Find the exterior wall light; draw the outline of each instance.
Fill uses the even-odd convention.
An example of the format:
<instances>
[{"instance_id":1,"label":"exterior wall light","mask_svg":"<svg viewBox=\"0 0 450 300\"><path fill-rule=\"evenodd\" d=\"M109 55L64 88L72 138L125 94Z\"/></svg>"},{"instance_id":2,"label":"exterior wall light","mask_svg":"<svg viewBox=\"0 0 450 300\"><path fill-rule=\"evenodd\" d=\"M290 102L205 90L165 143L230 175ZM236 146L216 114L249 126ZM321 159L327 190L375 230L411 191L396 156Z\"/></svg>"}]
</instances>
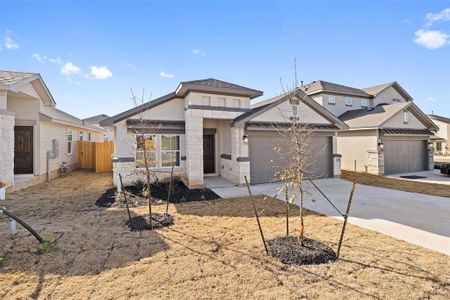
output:
<instances>
[{"instance_id":1,"label":"exterior wall light","mask_svg":"<svg viewBox=\"0 0 450 300\"><path fill-rule=\"evenodd\" d=\"M248 144L249 139L248 135L243 135L243 142L246 144Z\"/></svg>"},{"instance_id":2,"label":"exterior wall light","mask_svg":"<svg viewBox=\"0 0 450 300\"><path fill-rule=\"evenodd\" d=\"M383 142L379 141L378 144L378 148L381 150L385 149L384 148L384 146Z\"/></svg>"}]
</instances>

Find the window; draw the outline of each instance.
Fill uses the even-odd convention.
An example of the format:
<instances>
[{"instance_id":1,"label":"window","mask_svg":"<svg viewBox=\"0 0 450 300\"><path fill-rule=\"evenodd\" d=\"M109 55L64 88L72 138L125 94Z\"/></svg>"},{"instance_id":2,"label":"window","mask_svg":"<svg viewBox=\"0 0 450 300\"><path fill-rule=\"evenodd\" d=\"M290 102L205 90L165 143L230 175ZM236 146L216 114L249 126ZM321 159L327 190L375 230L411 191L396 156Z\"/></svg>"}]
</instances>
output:
<instances>
[{"instance_id":1,"label":"window","mask_svg":"<svg viewBox=\"0 0 450 300\"><path fill-rule=\"evenodd\" d=\"M88 136L88 141L91 141L91 133L89 131Z\"/></svg>"},{"instance_id":2,"label":"window","mask_svg":"<svg viewBox=\"0 0 450 300\"><path fill-rule=\"evenodd\" d=\"M298 115L298 105L294 105L296 104L292 105L292 112L294 117L297 117Z\"/></svg>"},{"instance_id":3,"label":"window","mask_svg":"<svg viewBox=\"0 0 450 300\"><path fill-rule=\"evenodd\" d=\"M369 100L367 99L362 99L361 102L361 107L364 108L368 108L369 106Z\"/></svg>"},{"instance_id":4,"label":"window","mask_svg":"<svg viewBox=\"0 0 450 300\"><path fill-rule=\"evenodd\" d=\"M137 145L136 152L136 168L145 168L145 162L147 159L147 167L156 167L156 135L137 135L136 138ZM146 157L144 157L144 151L145 149Z\"/></svg>"},{"instance_id":5,"label":"window","mask_svg":"<svg viewBox=\"0 0 450 300\"><path fill-rule=\"evenodd\" d=\"M438 151L438 152L442 151L442 143L441 142L437 142L436 145L436 151Z\"/></svg>"},{"instance_id":6,"label":"window","mask_svg":"<svg viewBox=\"0 0 450 300\"><path fill-rule=\"evenodd\" d=\"M240 100L238 99L233 99L233 107L238 108L240 108Z\"/></svg>"},{"instance_id":7,"label":"window","mask_svg":"<svg viewBox=\"0 0 450 300\"><path fill-rule=\"evenodd\" d=\"M351 106L353 105L353 101L351 97L346 97L345 100L345 106Z\"/></svg>"},{"instance_id":8,"label":"window","mask_svg":"<svg viewBox=\"0 0 450 300\"><path fill-rule=\"evenodd\" d=\"M79 132L79 141L83 141L83 132Z\"/></svg>"},{"instance_id":9,"label":"window","mask_svg":"<svg viewBox=\"0 0 450 300\"><path fill-rule=\"evenodd\" d=\"M227 106L226 105L226 98L220 97L218 99L218 106L223 107Z\"/></svg>"},{"instance_id":10,"label":"window","mask_svg":"<svg viewBox=\"0 0 450 300\"><path fill-rule=\"evenodd\" d=\"M393 102L396 103L400 103L401 101L401 100L397 98L393 98Z\"/></svg>"},{"instance_id":11,"label":"window","mask_svg":"<svg viewBox=\"0 0 450 300\"><path fill-rule=\"evenodd\" d=\"M404 110L403 113L403 122L404 124L408 124L409 122L409 112L408 110Z\"/></svg>"},{"instance_id":12,"label":"window","mask_svg":"<svg viewBox=\"0 0 450 300\"><path fill-rule=\"evenodd\" d=\"M72 154L72 143L73 139L72 130L68 129L67 132L67 154Z\"/></svg>"},{"instance_id":13,"label":"window","mask_svg":"<svg viewBox=\"0 0 450 300\"><path fill-rule=\"evenodd\" d=\"M333 105L337 104L336 103L336 96L332 95L329 95L328 98L328 104Z\"/></svg>"},{"instance_id":14,"label":"window","mask_svg":"<svg viewBox=\"0 0 450 300\"><path fill-rule=\"evenodd\" d=\"M180 137L177 135L161 135L161 166L164 167L176 166L180 166Z\"/></svg>"},{"instance_id":15,"label":"window","mask_svg":"<svg viewBox=\"0 0 450 300\"><path fill-rule=\"evenodd\" d=\"M202 100L203 105L208 106L212 105L211 104L211 98L208 96L204 96L203 95Z\"/></svg>"}]
</instances>

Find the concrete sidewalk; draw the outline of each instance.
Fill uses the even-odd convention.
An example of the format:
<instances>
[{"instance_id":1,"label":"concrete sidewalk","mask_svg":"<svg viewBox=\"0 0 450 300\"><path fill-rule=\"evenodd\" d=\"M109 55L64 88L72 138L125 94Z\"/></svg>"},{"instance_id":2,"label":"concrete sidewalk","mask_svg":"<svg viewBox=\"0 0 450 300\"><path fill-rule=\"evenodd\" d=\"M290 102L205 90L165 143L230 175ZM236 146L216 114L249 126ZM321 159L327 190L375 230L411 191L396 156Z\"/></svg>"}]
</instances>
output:
<instances>
[{"instance_id":1,"label":"concrete sidewalk","mask_svg":"<svg viewBox=\"0 0 450 300\"><path fill-rule=\"evenodd\" d=\"M357 185L349 220L349 223L385 234L389 236L403 240L416 245L450 255L450 198L432 196L362 185ZM339 179L322 179L315 182L333 202L341 212L345 212L351 188L351 182ZM306 188L313 196L316 201L312 202L309 196L305 201L305 207L323 214L344 220L312 185L308 184ZM211 188L214 192L224 198L248 196L246 187L233 187ZM268 195L273 197L281 186L281 183L272 183L251 186L253 195Z\"/></svg>"}]
</instances>

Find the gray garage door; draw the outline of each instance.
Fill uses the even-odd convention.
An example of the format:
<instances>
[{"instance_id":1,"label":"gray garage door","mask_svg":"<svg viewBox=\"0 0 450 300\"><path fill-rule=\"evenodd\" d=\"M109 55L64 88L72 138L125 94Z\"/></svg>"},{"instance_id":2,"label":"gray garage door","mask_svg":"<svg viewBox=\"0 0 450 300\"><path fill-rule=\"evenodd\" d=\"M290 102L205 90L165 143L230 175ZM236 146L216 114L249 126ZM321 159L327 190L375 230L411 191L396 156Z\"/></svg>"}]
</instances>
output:
<instances>
[{"instance_id":1,"label":"gray garage door","mask_svg":"<svg viewBox=\"0 0 450 300\"><path fill-rule=\"evenodd\" d=\"M384 160L385 174L391 174L413 172L427 170L427 142L418 140L414 141L400 140L383 140L384 148Z\"/></svg>"},{"instance_id":2,"label":"gray garage door","mask_svg":"<svg viewBox=\"0 0 450 300\"><path fill-rule=\"evenodd\" d=\"M287 158L281 157L279 153L274 151L274 147L279 147L286 150L287 141L283 141L277 133L256 132L254 133L249 133L250 174L252 184L264 183L278 181L276 174L280 168L289 162ZM332 166L332 142L331 137L313 137L313 148L312 152L314 157L314 167L309 171L309 176L313 178L320 178L331 177L333 173Z\"/></svg>"}]
</instances>

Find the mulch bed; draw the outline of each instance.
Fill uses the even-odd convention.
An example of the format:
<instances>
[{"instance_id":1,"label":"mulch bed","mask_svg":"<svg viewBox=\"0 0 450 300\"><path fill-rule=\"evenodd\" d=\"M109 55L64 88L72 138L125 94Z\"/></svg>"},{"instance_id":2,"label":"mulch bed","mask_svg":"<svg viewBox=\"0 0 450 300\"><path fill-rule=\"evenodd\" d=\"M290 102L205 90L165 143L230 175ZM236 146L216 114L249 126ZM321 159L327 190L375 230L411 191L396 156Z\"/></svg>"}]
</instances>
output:
<instances>
[{"instance_id":1,"label":"mulch bed","mask_svg":"<svg viewBox=\"0 0 450 300\"><path fill-rule=\"evenodd\" d=\"M116 193L117 189L115 187L107 190L96 200L95 205L99 207L104 207L108 208L112 206L116 201Z\"/></svg>"},{"instance_id":2,"label":"mulch bed","mask_svg":"<svg viewBox=\"0 0 450 300\"><path fill-rule=\"evenodd\" d=\"M283 237L279 237L268 241L268 245L269 253L274 257L278 258L283 264L304 265L314 265L327 263L331 261L335 261L337 257L335 253L331 248L319 241L303 237L303 245L299 245L297 242L297 238L293 236L285 236Z\"/></svg>"},{"instance_id":3,"label":"mulch bed","mask_svg":"<svg viewBox=\"0 0 450 300\"><path fill-rule=\"evenodd\" d=\"M204 189L189 189L183 182L179 181L175 181L172 185L172 190L169 201L171 203L180 203L196 201L211 200L220 199L220 196L219 196L211 190L206 188ZM158 183L151 185L151 194L152 198L159 199L166 201L168 197L169 183ZM134 185L130 186L126 186L126 190L136 196L143 197L142 188L141 189Z\"/></svg>"},{"instance_id":4,"label":"mulch bed","mask_svg":"<svg viewBox=\"0 0 450 300\"><path fill-rule=\"evenodd\" d=\"M150 226L149 221L148 214L144 216L137 216L132 218L126 222L127 226L133 231L139 231L150 230ZM161 213L152 213L152 225L153 229L157 229L170 226L174 223L173 217L167 213L159 214Z\"/></svg>"}]
</instances>

